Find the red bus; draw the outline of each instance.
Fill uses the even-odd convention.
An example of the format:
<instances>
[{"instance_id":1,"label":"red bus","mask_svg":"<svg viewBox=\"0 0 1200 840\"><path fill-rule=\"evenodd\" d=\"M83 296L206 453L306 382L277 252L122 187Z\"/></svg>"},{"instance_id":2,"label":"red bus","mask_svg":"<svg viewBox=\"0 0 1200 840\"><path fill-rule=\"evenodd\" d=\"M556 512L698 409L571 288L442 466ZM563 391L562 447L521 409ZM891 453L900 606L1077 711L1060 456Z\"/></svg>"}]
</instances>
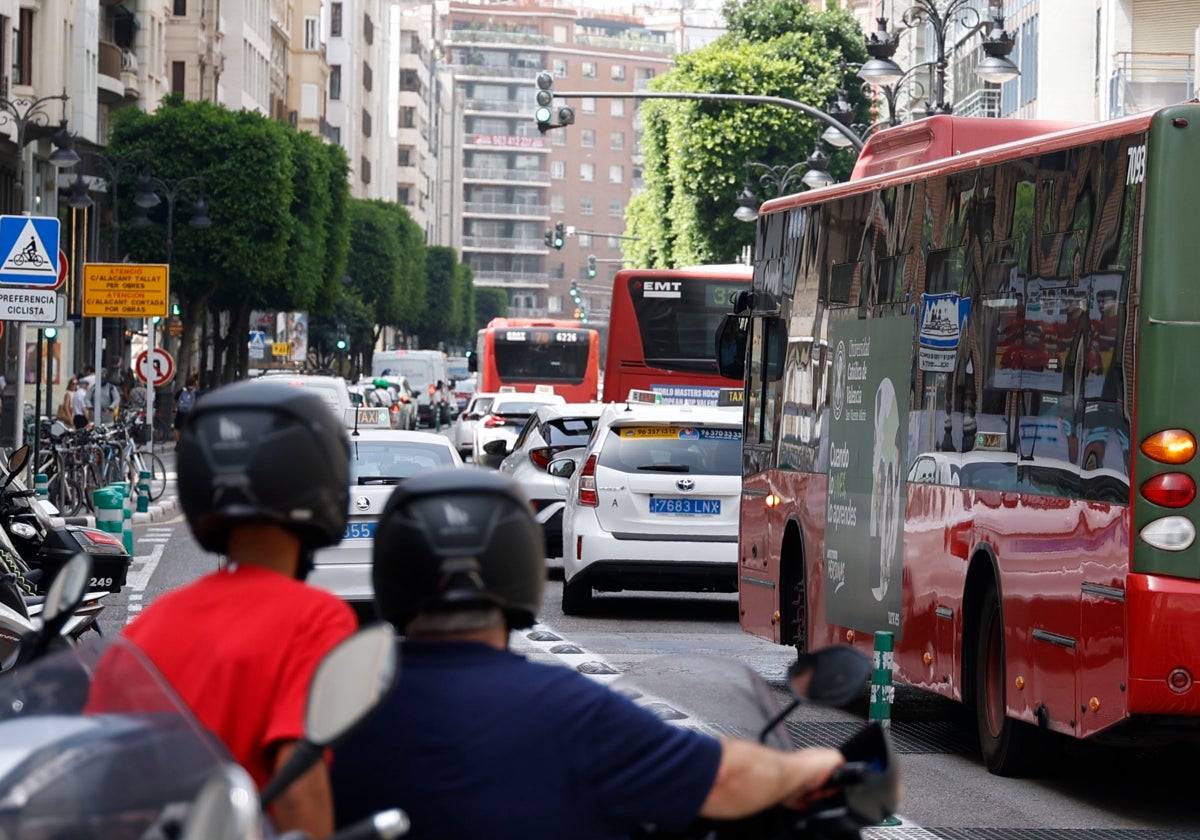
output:
<instances>
[{"instance_id":1,"label":"red bus","mask_svg":"<svg viewBox=\"0 0 1200 840\"><path fill-rule=\"evenodd\" d=\"M583 327L575 320L523 319L496 318L478 333L476 356L471 360L472 370L478 372L477 392L496 392L504 388L514 388L520 392L531 392L539 385L549 385L569 402L588 402L597 400L599 387L599 336L596 330Z\"/></svg>"},{"instance_id":2,"label":"red bus","mask_svg":"<svg viewBox=\"0 0 1200 840\"><path fill-rule=\"evenodd\" d=\"M1168 724L1200 725L1200 546L1196 542L1200 392L1194 377L1200 309L1200 241L1191 211L1200 187L1200 106L1193 102L1104 123L1073 127L939 116L881 132L866 144L851 182L767 202L757 222L752 294L740 298L718 334L725 372L746 375L739 560L740 620L745 631L803 650L848 640L869 650L880 631L892 632L897 680L974 706L985 765L998 774L1027 770L1055 737L1129 736Z\"/></svg>"},{"instance_id":3,"label":"red bus","mask_svg":"<svg viewBox=\"0 0 1200 840\"><path fill-rule=\"evenodd\" d=\"M614 279L604 379L603 401L610 402L624 400L631 389L661 392L666 403L716 403L719 390L742 385L721 376L717 369L713 338L717 326L728 311L733 293L748 289L753 269L746 265L715 265L676 269L624 269Z\"/></svg>"}]
</instances>

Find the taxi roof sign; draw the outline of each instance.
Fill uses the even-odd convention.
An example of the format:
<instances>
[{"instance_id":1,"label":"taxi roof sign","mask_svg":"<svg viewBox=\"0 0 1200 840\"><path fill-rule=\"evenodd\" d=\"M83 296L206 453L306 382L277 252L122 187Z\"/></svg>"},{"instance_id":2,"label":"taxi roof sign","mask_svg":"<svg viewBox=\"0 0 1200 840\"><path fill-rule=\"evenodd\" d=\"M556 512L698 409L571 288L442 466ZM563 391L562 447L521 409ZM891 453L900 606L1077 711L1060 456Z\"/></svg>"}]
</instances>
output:
<instances>
[{"instance_id":1,"label":"taxi roof sign","mask_svg":"<svg viewBox=\"0 0 1200 840\"><path fill-rule=\"evenodd\" d=\"M498 393L516 393L517 391L516 386L506 385L498 388Z\"/></svg>"},{"instance_id":2,"label":"taxi roof sign","mask_svg":"<svg viewBox=\"0 0 1200 840\"><path fill-rule=\"evenodd\" d=\"M1006 434L1003 432L979 432L976 436L976 442L975 447L977 450L998 451L1006 451Z\"/></svg>"},{"instance_id":3,"label":"taxi roof sign","mask_svg":"<svg viewBox=\"0 0 1200 840\"><path fill-rule=\"evenodd\" d=\"M381 407L359 407L346 409L344 413L343 424L346 428L374 428L391 429L391 424L389 409Z\"/></svg>"},{"instance_id":4,"label":"taxi roof sign","mask_svg":"<svg viewBox=\"0 0 1200 840\"><path fill-rule=\"evenodd\" d=\"M553 385L539 384L534 386L534 393L539 393L544 394L546 393L553 394L555 393Z\"/></svg>"},{"instance_id":5,"label":"taxi roof sign","mask_svg":"<svg viewBox=\"0 0 1200 840\"><path fill-rule=\"evenodd\" d=\"M663 400L661 394L657 392L647 390L631 389L627 396L627 403L650 404L661 404Z\"/></svg>"},{"instance_id":6,"label":"taxi roof sign","mask_svg":"<svg viewBox=\"0 0 1200 840\"><path fill-rule=\"evenodd\" d=\"M718 407L739 406L744 405L744 391L740 388L723 388L718 392L717 403Z\"/></svg>"}]
</instances>

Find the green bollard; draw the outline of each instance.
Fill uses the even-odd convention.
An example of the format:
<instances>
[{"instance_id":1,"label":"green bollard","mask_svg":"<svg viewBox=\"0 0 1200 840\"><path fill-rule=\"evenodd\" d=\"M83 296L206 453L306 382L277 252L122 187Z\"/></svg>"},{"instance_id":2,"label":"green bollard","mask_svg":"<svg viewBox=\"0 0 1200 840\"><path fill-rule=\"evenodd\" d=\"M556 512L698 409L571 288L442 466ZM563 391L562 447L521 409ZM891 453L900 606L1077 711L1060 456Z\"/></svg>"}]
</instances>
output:
<instances>
[{"instance_id":1,"label":"green bollard","mask_svg":"<svg viewBox=\"0 0 1200 840\"><path fill-rule=\"evenodd\" d=\"M48 475L44 473L37 473L35 476L35 488L38 499L48 499Z\"/></svg>"},{"instance_id":2,"label":"green bollard","mask_svg":"<svg viewBox=\"0 0 1200 840\"><path fill-rule=\"evenodd\" d=\"M150 486L151 472L146 470L139 471L139 477L137 489L137 512L142 513L147 513L150 497Z\"/></svg>"},{"instance_id":3,"label":"green bollard","mask_svg":"<svg viewBox=\"0 0 1200 840\"><path fill-rule=\"evenodd\" d=\"M98 529L119 537L122 531L123 521L122 499L120 491L110 486L93 490L93 502L96 514L96 525Z\"/></svg>"},{"instance_id":4,"label":"green bollard","mask_svg":"<svg viewBox=\"0 0 1200 840\"><path fill-rule=\"evenodd\" d=\"M891 709L894 699L893 673L894 657L894 633L885 631L875 633L874 650L874 668L872 672L870 691L869 720L878 722L885 731L890 730L891 722ZM902 824L901 820L895 817L888 817L877 825L884 826L897 826Z\"/></svg>"},{"instance_id":5,"label":"green bollard","mask_svg":"<svg viewBox=\"0 0 1200 840\"><path fill-rule=\"evenodd\" d=\"M109 484L121 493L122 509L122 516L120 533L126 552L132 556L134 542L133 538L132 519L133 510L132 489L130 483L126 481Z\"/></svg>"}]
</instances>

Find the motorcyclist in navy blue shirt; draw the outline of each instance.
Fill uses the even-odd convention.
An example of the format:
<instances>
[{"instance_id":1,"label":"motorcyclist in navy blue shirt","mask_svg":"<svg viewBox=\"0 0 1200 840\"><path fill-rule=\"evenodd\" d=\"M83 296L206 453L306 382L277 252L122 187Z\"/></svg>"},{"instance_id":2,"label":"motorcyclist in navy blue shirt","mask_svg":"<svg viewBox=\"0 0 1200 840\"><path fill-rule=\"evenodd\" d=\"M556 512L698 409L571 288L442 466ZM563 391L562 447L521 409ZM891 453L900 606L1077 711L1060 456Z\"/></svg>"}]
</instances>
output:
<instances>
[{"instance_id":1,"label":"motorcyclist in navy blue shirt","mask_svg":"<svg viewBox=\"0 0 1200 840\"><path fill-rule=\"evenodd\" d=\"M402 807L411 819L410 838L619 839L647 823L678 832L697 817L734 818L751 815L778 803L801 804L821 788L844 758L834 749L782 752L739 739L719 739L668 724L626 698L568 668L531 662L507 650L509 630L533 625L545 574L540 529L515 482L486 471L449 469L425 472L399 485L381 515L374 539L373 584L379 613L407 636L401 644L401 676L377 712L336 749L332 766L336 821L342 827L386 808Z\"/></svg>"}]
</instances>

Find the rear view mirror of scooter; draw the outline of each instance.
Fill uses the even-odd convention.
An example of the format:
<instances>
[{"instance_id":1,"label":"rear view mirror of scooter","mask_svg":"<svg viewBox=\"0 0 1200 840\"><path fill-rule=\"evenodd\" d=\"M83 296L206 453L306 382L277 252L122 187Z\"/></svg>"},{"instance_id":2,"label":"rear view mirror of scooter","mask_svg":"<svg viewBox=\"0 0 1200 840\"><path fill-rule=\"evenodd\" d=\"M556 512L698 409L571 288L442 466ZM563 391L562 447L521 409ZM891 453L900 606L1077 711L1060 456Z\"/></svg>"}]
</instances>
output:
<instances>
[{"instance_id":1,"label":"rear view mirror of scooter","mask_svg":"<svg viewBox=\"0 0 1200 840\"><path fill-rule=\"evenodd\" d=\"M42 626L23 642L22 662L30 661L44 655L82 602L90 579L91 561L88 555L80 553L73 556L59 571L49 586L42 611Z\"/></svg>"},{"instance_id":2,"label":"rear view mirror of scooter","mask_svg":"<svg viewBox=\"0 0 1200 840\"><path fill-rule=\"evenodd\" d=\"M321 758L322 749L332 745L363 719L377 706L392 684L397 668L394 630L384 622L361 630L341 643L324 658L316 670L308 694L305 719L305 738L300 741L287 762L261 793L263 809Z\"/></svg>"},{"instance_id":3,"label":"rear view mirror of scooter","mask_svg":"<svg viewBox=\"0 0 1200 840\"><path fill-rule=\"evenodd\" d=\"M871 672L870 660L854 648L839 645L802 654L788 669L788 684L794 699L775 716L768 721L759 734L759 742L765 744L769 735L793 712L804 702L833 707L847 706L863 691Z\"/></svg>"}]
</instances>

